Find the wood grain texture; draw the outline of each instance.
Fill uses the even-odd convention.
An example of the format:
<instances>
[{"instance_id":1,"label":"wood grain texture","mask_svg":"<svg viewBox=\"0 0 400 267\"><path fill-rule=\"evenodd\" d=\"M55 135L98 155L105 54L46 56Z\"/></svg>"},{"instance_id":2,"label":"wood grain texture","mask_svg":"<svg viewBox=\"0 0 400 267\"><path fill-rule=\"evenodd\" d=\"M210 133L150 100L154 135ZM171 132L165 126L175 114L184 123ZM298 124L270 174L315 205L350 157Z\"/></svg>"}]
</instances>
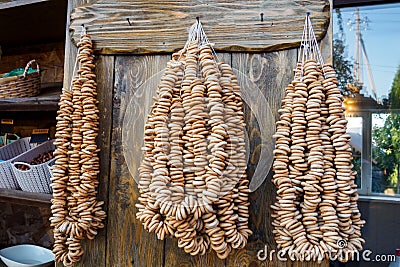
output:
<instances>
[{"instance_id":1,"label":"wood grain texture","mask_svg":"<svg viewBox=\"0 0 400 267\"><path fill-rule=\"evenodd\" d=\"M275 117L278 109L280 106L286 84L291 82L292 70L296 64L297 54L296 49L292 49L276 52L260 54L234 53L232 59L232 67L237 69L248 77L253 82L257 85L266 98ZM272 171L268 173L265 173L266 177L266 181L254 192L250 196L250 228L253 232L245 249L236 252L227 259L227 266L268 266L266 260L265 262L257 260L257 252L266 246L270 249L275 247L272 234L271 217L271 209L268 207L273 203L275 191L271 181ZM251 137L250 140L250 157L255 160L249 162L247 172L250 180L251 179L258 162L256 147L262 142L258 123L252 112L245 105L245 112L246 128ZM274 157L271 153L268 157Z\"/></svg>"},{"instance_id":2,"label":"wood grain texture","mask_svg":"<svg viewBox=\"0 0 400 267\"><path fill-rule=\"evenodd\" d=\"M162 53L175 51L181 48L187 40L187 29L195 22L195 18L199 16L210 40L216 44L215 49L223 51L273 51L298 46L302 36L303 24L306 12L310 12L317 38L322 39L329 25L329 0L296 0L269 1L255 0L246 1L240 0L207 1L195 0L157 1L135 0L101 0L93 3L75 8L72 13L70 28L72 37L75 43L79 38L82 23L86 26L95 41L95 48L101 53L107 54L122 53ZM261 22L261 12L264 16Z\"/></svg>"},{"instance_id":3,"label":"wood grain texture","mask_svg":"<svg viewBox=\"0 0 400 267\"><path fill-rule=\"evenodd\" d=\"M332 47L333 41L333 28L334 27L330 26L327 30L325 37L320 41L320 47L322 55L323 55L324 63L327 63L332 64L333 60L333 45ZM333 10L333 0L329 0L330 8L330 10ZM334 25L333 24L333 18L331 15L330 20L330 25Z\"/></svg>"},{"instance_id":4,"label":"wood grain texture","mask_svg":"<svg viewBox=\"0 0 400 267\"><path fill-rule=\"evenodd\" d=\"M27 204L31 206L44 206L48 208L51 202L52 195L50 194L39 193L33 192L28 192L20 190L16 190L3 188L0 188L0 202L3 202L19 204Z\"/></svg>"},{"instance_id":5,"label":"wood grain texture","mask_svg":"<svg viewBox=\"0 0 400 267\"><path fill-rule=\"evenodd\" d=\"M64 70L63 85L64 88L69 88L72 79L74 66L75 64L77 52L77 48L72 42L70 36L68 27L66 27L65 50ZM74 8L78 6L92 2L94 1L92 0L70 0L69 2L68 0L67 13L67 25L70 25L71 21L70 20L71 13Z\"/></svg>"},{"instance_id":6,"label":"wood grain texture","mask_svg":"<svg viewBox=\"0 0 400 267\"><path fill-rule=\"evenodd\" d=\"M121 125L122 129L122 149L129 172L137 183L139 180L139 173L138 168L140 165L142 158L142 148L144 144L144 132L147 116L151 113L154 102L154 97L156 97L157 92L157 88L160 82L164 70L162 66L159 66L162 70L158 72L153 76L149 77L143 82L133 91L129 92L127 97L124 98L126 108L124 117Z\"/></svg>"},{"instance_id":7,"label":"wood grain texture","mask_svg":"<svg viewBox=\"0 0 400 267\"><path fill-rule=\"evenodd\" d=\"M97 90L99 103L100 116L99 135L97 141L98 145L101 149L99 154L100 162L99 186L97 199L105 202L103 208L108 215L108 200L110 165L110 160L111 150L110 145L112 121L112 110L113 84L114 56L100 56L96 61L96 79L98 86ZM107 218L105 222L105 228L100 230L99 233L94 240L86 240L83 242L85 250L86 251L81 260L76 266L105 266L106 258L107 234Z\"/></svg>"},{"instance_id":8,"label":"wood grain texture","mask_svg":"<svg viewBox=\"0 0 400 267\"><path fill-rule=\"evenodd\" d=\"M136 208L135 203L138 196L137 186L130 174L124 157L122 143L122 124L124 117L126 108L132 95L141 84L164 68L171 56L150 56L128 57L120 56L116 58L115 69L115 77L113 107L113 123L111 155L111 168L110 179L108 212L107 255L106 266L162 266L164 258L164 242L158 240L154 234L150 234L145 231L140 223L135 217Z\"/></svg>"},{"instance_id":9,"label":"wood grain texture","mask_svg":"<svg viewBox=\"0 0 400 267\"><path fill-rule=\"evenodd\" d=\"M244 91L254 94L260 94L265 97L265 102L257 96L252 96L254 105L251 109L248 105L245 105L246 111L245 111L247 126L247 131L249 135L250 143L249 151L250 155L249 168L251 171L251 179L250 188L252 191L260 185L270 168L273 158L272 154L274 147L274 140L272 137L275 132L275 120L277 117L277 111L280 107L282 97L289 78L292 74L292 68L296 63L297 53L295 49L265 54L234 54L233 61L233 67L238 69L240 73L243 73L248 81L242 86ZM271 113L265 112L262 117L259 114L262 109L267 110L269 108ZM258 89L249 91L248 87L253 86L249 83L253 83ZM261 169L262 173L259 168L265 165L269 165Z\"/></svg>"}]
</instances>

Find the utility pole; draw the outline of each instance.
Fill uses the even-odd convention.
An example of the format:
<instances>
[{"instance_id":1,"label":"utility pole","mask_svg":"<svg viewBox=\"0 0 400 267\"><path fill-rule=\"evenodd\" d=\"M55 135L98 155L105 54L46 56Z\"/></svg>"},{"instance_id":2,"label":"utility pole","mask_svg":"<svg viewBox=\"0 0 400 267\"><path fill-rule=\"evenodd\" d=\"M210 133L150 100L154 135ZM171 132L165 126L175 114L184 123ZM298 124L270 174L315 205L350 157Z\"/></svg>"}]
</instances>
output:
<instances>
[{"instance_id":1,"label":"utility pole","mask_svg":"<svg viewBox=\"0 0 400 267\"><path fill-rule=\"evenodd\" d=\"M362 37L361 28L361 24L362 22L366 24L368 22L368 18L360 19L359 8L355 8L354 21L349 20L348 24L353 28L354 25L356 34L354 55L355 59L353 67L353 74L354 84L349 86L352 87L358 92L362 89L364 84L363 81L362 60L364 59L367 68L367 72L369 83L373 98L378 101L377 96L376 89L371 69L369 60L368 58L364 41Z\"/></svg>"},{"instance_id":2,"label":"utility pole","mask_svg":"<svg viewBox=\"0 0 400 267\"><path fill-rule=\"evenodd\" d=\"M355 60L353 68L354 70L353 76L354 76L355 85L361 88L363 87L362 78L361 65L360 67L361 61L361 48L360 50L361 36L360 23L359 8L355 8L355 30L356 34L355 43Z\"/></svg>"}]
</instances>

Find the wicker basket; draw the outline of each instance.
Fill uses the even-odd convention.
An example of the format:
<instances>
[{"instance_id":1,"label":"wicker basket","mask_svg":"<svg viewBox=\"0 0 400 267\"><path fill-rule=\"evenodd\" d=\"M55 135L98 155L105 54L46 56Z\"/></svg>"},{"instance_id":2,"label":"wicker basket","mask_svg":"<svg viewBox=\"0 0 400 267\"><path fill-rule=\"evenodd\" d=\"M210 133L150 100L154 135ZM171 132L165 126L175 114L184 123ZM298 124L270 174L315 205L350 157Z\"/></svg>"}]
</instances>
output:
<instances>
[{"instance_id":1,"label":"wicker basket","mask_svg":"<svg viewBox=\"0 0 400 267\"><path fill-rule=\"evenodd\" d=\"M38 64L35 59L28 62L22 75L3 78L2 77L7 74L0 74L0 98L15 98L30 97L38 95L40 92L40 69ZM28 70L32 64L36 64L37 71L31 74L27 74Z\"/></svg>"},{"instance_id":2,"label":"wicker basket","mask_svg":"<svg viewBox=\"0 0 400 267\"><path fill-rule=\"evenodd\" d=\"M13 172L20 187L23 191L32 192L44 193L51 194L50 179L52 175L49 166L55 162L54 158L44 163L36 165L31 165L25 162L30 162L39 155L50 151L55 149L54 140L50 140L24 153L19 156L14 158L11 163L12 168ZM28 166L30 170L25 170L23 171L16 168L17 164Z\"/></svg>"},{"instance_id":3,"label":"wicker basket","mask_svg":"<svg viewBox=\"0 0 400 267\"><path fill-rule=\"evenodd\" d=\"M0 159L3 160L0 164L0 188L14 189L18 189L19 187L14 174L12 170L11 161L16 157L34 147L30 143L30 138L28 137L26 138L22 138L10 144L0 148Z\"/></svg>"}]
</instances>

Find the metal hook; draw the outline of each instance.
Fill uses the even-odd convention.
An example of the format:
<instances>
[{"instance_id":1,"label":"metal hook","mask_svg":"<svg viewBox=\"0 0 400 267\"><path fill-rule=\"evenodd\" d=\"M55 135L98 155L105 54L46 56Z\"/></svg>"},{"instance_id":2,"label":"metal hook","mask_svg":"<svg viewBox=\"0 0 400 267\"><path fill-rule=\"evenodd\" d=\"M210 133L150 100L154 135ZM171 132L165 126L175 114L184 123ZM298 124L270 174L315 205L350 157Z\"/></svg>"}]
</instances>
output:
<instances>
[{"instance_id":1,"label":"metal hook","mask_svg":"<svg viewBox=\"0 0 400 267\"><path fill-rule=\"evenodd\" d=\"M260 18L262 23L264 20L263 15L264 17L264 13L260 13Z\"/></svg>"},{"instance_id":2,"label":"metal hook","mask_svg":"<svg viewBox=\"0 0 400 267\"><path fill-rule=\"evenodd\" d=\"M81 34L82 35L86 34L86 29L84 25L85 24L81 24L82 29Z\"/></svg>"},{"instance_id":3,"label":"metal hook","mask_svg":"<svg viewBox=\"0 0 400 267\"><path fill-rule=\"evenodd\" d=\"M126 19L128 22L129 26L132 26L130 21L129 18L126 18Z\"/></svg>"}]
</instances>

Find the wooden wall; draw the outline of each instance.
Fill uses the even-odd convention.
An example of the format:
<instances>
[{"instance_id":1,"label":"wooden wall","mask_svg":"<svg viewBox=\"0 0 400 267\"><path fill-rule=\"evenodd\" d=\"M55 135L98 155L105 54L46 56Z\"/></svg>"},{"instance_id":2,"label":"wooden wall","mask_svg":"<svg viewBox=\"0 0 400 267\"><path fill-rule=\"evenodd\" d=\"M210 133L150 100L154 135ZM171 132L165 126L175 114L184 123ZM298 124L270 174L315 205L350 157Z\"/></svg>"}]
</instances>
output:
<instances>
[{"instance_id":1,"label":"wooden wall","mask_svg":"<svg viewBox=\"0 0 400 267\"><path fill-rule=\"evenodd\" d=\"M147 233L135 217L135 205L138 195L136 183L130 175L123 155L122 138L122 124L129 98L141 84L165 67L171 55L98 55L96 62L96 67L101 115L100 139L99 143L101 147L101 168L99 198L106 201L105 207L108 214L106 226L94 240L86 243L87 252L78 266L211 266L247 266L251 267L266 266L302 266L306 267L323 266L329 266L328 261L320 264L312 262L306 263L295 262L261 261L257 260L257 252L266 245L271 249L275 246L272 238L271 215L270 205L274 199L274 191L271 180L272 172L268 174L267 179L257 191L251 194L251 209L250 226L254 233L251 237L246 248L235 252L225 260L219 260L214 253L203 256L191 257L178 248L176 240L170 239L159 241L154 234ZM297 49L289 49L276 52L262 53L224 53L221 57L235 68L245 73L260 89L268 100L275 113L280 105L285 86L292 80L292 70L295 66L297 57ZM74 45L67 41L66 48L67 59L65 65L64 86L68 85L71 78L72 69L76 52ZM250 133L255 126L253 122L251 113L246 109L247 129ZM69 1L69 13L73 7L89 2L82 0ZM330 44L324 48L324 55L330 55ZM248 171L250 177L255 168L250 164ZM324 39L329 44L330 35Z\"/></svg>"},{"instance_id":2,"label":"wooden wall","mask_svg":"<svg viewBox=\"0 0 400 267\"><path fill-rule=\"evenodd\" d=\"M107 228L101 232L101 236L89 245L90 249L82 262L82 266L254 266L289 266L283 263L268 264L257 259L257 252L267 244L271 250L274 246L271 230L271 220L269 206L275 197L269 173L266 181L256 192L251 195L251 210L250 227L254 232L246 249L237 251L224 261L220 260L213 254L197 257L188 256L182 250L177 248L176 240L168 239L164 241L157 240L154 234L150 234L143 230L142 225L135 218L135 204L138 194L136 184L130 175L124 157L122 149L122 124L129 98L142 83L164 68L169 59L169 55L153 55L149 56L101 56L97 63L99 86L103 101L113 102L105 105L113 109L103 109L103 118L113 118L109 125L103 125L103 163L108 160L108 149L110 153L110 174L107 180L105 165L103 165L102 184L100 199L108 199L108 209ZM291 70L295 67L297 51L293 49L276 52L261 54L223 54L225 61L231 62L232 66L247 74L261 89L275 112L279 107L285 85L291 81ZM251 132L254 126L251 112L246 111L248 132ZM298 265L299 263L292 266L319 266L313 263ZM250 177L255 166L249 166L248 172ZM105 72L109 75L104 78ZM111 140L111 145L106 144Z\"/></svg>"}]
</instances>

